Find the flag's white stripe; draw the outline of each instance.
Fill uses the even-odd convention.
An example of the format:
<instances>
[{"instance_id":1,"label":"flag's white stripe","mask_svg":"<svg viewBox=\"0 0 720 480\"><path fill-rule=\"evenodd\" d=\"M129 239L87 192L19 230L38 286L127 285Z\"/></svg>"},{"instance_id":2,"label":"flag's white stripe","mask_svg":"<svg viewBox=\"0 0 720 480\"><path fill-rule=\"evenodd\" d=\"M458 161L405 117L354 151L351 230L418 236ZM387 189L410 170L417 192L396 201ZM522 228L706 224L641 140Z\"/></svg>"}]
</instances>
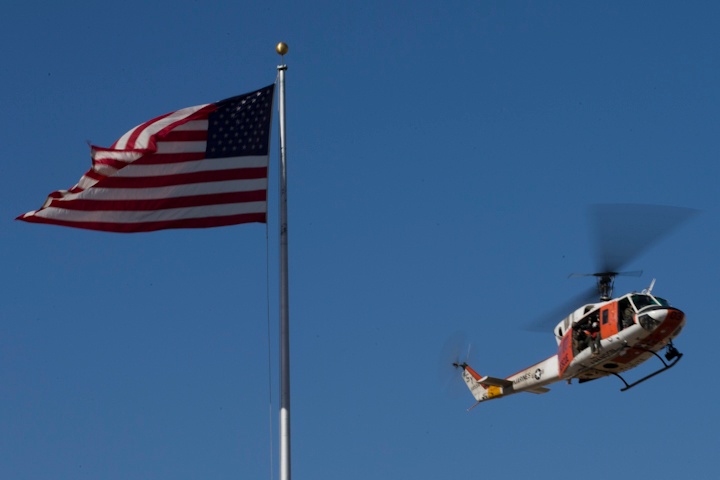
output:
<instances>
[{"instance_id":1,"label":"flag's white stripe","mask_svg":"<svg viewBox=\"0 0 720 480\"><path fill-rule=\"evenodd\" d=\"M143 154L138 152L131 151L113 150L101 150L93 149L91 153L92 158L96 160L102 160L106 159L130 163L140 158Z\"/></svg>"},{"instance_id":2,"label":"flag's white stripe","mask_svg":"<svg viewBox=\"0 0 720 480\"><path fill-rule=\"evenodd\" d=\"M204 159L193 161L163 164L130 164L119 170L113 175L116 177L133 178L142 177L162 176L186 173L193 173L205 171L214 171L245 168L263 168L268 166L268 156L248 156L246 157L236 157Z\"/></svg>"},{"instance_id":3,"label":"flag's white stripe","mask_svg":"<svg viewBox=\"0 0 720 480\"><path fill-rule=\"evenodd\" d=\"M139 223L186 219L237 215L241 214L266 213L267 202L244 202L242 203L191 207L146 211L105 211L101 210L91 211L80 211L64 209L54 207L35 212L36 216L44 218L67 221L86 222L120 223Z\"/></svg>"},{"instance_id":4,"label":"flag's white stripe","mask_svg":"<svg viewBox=\"0 0 720 480\"><path fill-rule=\"evenodd\" d=\"M223 181L161 187L128 189L120 188L106 188L94 187L78 193L65 195L61 201L71 201L76 199L99 200L105 200L109 201L175 198L198 195L267 190L267 178L260 179Z\"/></svg>"},{"instance_id":5,"label":"flag's white stripe","mask_svg":"<svg viewBox=\"0 0 720 480\"><path fill-rule=\"evenodd\" d=\"M85 190L86 190L94 186L98 181L97 179L89 177L85 175L83 175L76 185L72 188L79 188Z\"/></svg>"},{"instance_id":6,"label":"flag's white stripe","mask_svg":"<svg viewBox=\"0 0 720 480\"><path fill-rule=\"evenodd\" d=\"M166 127L176 122L182 120L210 104L205 104L192 107L183 108L146 126L138 136L135 141L134 149L142 149L147 148L150 137ZM135 127L123 135L115 144L115 148L120 149L128 148L127 142L137 129L143 126L142 124Z\"/></svg>"},{"instance_id":7,"label":"flag's white stripe","mask_svg":"<svg viewBox=\"0 0 720 480\"><path fill-rule=\"evenodd\" d=\"M114 175L119 169L112 166L100 164L96 164L92 166L92 171L93 171L102 176L107 177ZM91 180L94 182L97 180ZM85 178L85 176L82 177Z\"/></svg>"},{"instance_id":8,"label":"flag's white stripe","mask_svg":"<svg viewBox=\"0 0 720 480\"><path fill-rule=\"evenodd\" d=\"M187 122L174 128L173 131L207 131L209 123L205 118L204 120L195 120Z\"/></svg>"}]
</instances>

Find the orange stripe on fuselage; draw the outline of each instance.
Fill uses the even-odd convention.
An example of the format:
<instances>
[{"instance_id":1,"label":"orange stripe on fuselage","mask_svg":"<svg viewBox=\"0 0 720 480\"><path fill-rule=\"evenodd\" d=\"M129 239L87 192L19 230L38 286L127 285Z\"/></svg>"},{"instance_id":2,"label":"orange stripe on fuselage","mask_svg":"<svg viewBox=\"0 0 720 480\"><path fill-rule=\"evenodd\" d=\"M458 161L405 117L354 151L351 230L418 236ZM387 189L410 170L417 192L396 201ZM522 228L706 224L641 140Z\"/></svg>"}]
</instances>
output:
<instances>
[{"instance_id":1,"label":"orange stripe on fuselage","mask_svg":"<svg viewBox=\"0 0 720 480\"><path fill-rule=\"evenodd\" d=\"M568 367L569 367L574 357L573 349L572 347L573 341L572 337L573 333L573 329L569 329L561 340L558 350L558 360L559 374L561 378Z\"/></svg>"}]
</instances>

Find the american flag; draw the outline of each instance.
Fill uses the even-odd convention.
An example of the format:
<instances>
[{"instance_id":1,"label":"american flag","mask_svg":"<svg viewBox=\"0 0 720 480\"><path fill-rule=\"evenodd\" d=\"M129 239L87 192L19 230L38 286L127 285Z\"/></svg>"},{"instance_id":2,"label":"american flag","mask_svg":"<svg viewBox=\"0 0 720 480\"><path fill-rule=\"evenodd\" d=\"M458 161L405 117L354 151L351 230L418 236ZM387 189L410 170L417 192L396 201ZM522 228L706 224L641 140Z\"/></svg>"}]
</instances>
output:
<instances>
[{"instance_id":1,"label":"american flag","mask_svg":"<svg viewBox=\"0 0 720 480\"><path fill-rule=\"evenodd\" d=\"M51 193L42 207L16 218L24 221L122 233L143 232L174 228L204 228L254 222L266 222L267 208L267 180L269 144L274 84L259 90L215 103L185 108L156 118L140 125L127 132L109 148L91 147L92 167L73 188Z\"/></svg>"}]
</instances>

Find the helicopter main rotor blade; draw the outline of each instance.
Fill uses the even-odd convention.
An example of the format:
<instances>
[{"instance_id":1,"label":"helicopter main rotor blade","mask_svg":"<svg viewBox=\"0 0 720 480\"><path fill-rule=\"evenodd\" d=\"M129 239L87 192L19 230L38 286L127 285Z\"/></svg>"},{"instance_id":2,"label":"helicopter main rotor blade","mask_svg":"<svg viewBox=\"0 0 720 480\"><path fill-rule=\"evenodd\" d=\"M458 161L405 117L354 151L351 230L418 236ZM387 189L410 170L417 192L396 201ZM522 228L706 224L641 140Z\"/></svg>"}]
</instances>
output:
<instances>
[{"instance_id":1,"label":"helicopter main rotor blade","mask_svg":"<svg viewBox=\"0 0 720 480\"><path fill-rule=\"evenodd\" d=\"M641 269L636 271L612 272L616 276L627 276L638 277L642 276L643 272ZM598 277L604 275L602 274L608 272L601 272L599 273L576 273L570 274L568 278L589 277L589 276Z\"/></svg>"},{"instance_id":2,"label":"helicopter main rotor blade","mask_svg":"<svg viewBox=\"0 0 720 480\"><path fill-rule=\"evenodd\" d=\"M527 330L535 332L547 332L552 329L562 320L578 308L584 305L598 303L597 287L593 287L573 297L558 307L540 317L527 326Z\"/></svg>"},{"instance_id":3,"label":"helicopter main rotor blade","mask_svg":"<svg viewBox=\"0 0 720 480\"><path fill-rule=\"evenodd\" d=\"M592 237L596 244L598 273L616 273L640 254L666 235L696 214L697 210L687 208L653 205L630 204L592 205L589 213L592 230Z\"/></svg>"}]
</instances>

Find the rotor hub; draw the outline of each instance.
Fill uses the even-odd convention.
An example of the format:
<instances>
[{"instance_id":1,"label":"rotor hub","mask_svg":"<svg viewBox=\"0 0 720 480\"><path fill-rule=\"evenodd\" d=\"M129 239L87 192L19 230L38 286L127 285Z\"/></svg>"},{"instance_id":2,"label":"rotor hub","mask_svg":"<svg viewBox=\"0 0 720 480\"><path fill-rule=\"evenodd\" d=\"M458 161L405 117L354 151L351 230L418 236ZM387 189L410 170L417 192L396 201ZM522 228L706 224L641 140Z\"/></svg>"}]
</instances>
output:
<instances>
[{"instance_id":1,"label":"rotor hub","mask_svg":"<svg viewBox=\"0 0 720 480\"><path fill-rule=\"evenodd\" d=\"M597 273L593 275L598 278L597 283L601 301L606 301L611 299L613 293L614 279L617 274L616 272L607 272L603 273Z\"/></svg>"}]
</instances>

